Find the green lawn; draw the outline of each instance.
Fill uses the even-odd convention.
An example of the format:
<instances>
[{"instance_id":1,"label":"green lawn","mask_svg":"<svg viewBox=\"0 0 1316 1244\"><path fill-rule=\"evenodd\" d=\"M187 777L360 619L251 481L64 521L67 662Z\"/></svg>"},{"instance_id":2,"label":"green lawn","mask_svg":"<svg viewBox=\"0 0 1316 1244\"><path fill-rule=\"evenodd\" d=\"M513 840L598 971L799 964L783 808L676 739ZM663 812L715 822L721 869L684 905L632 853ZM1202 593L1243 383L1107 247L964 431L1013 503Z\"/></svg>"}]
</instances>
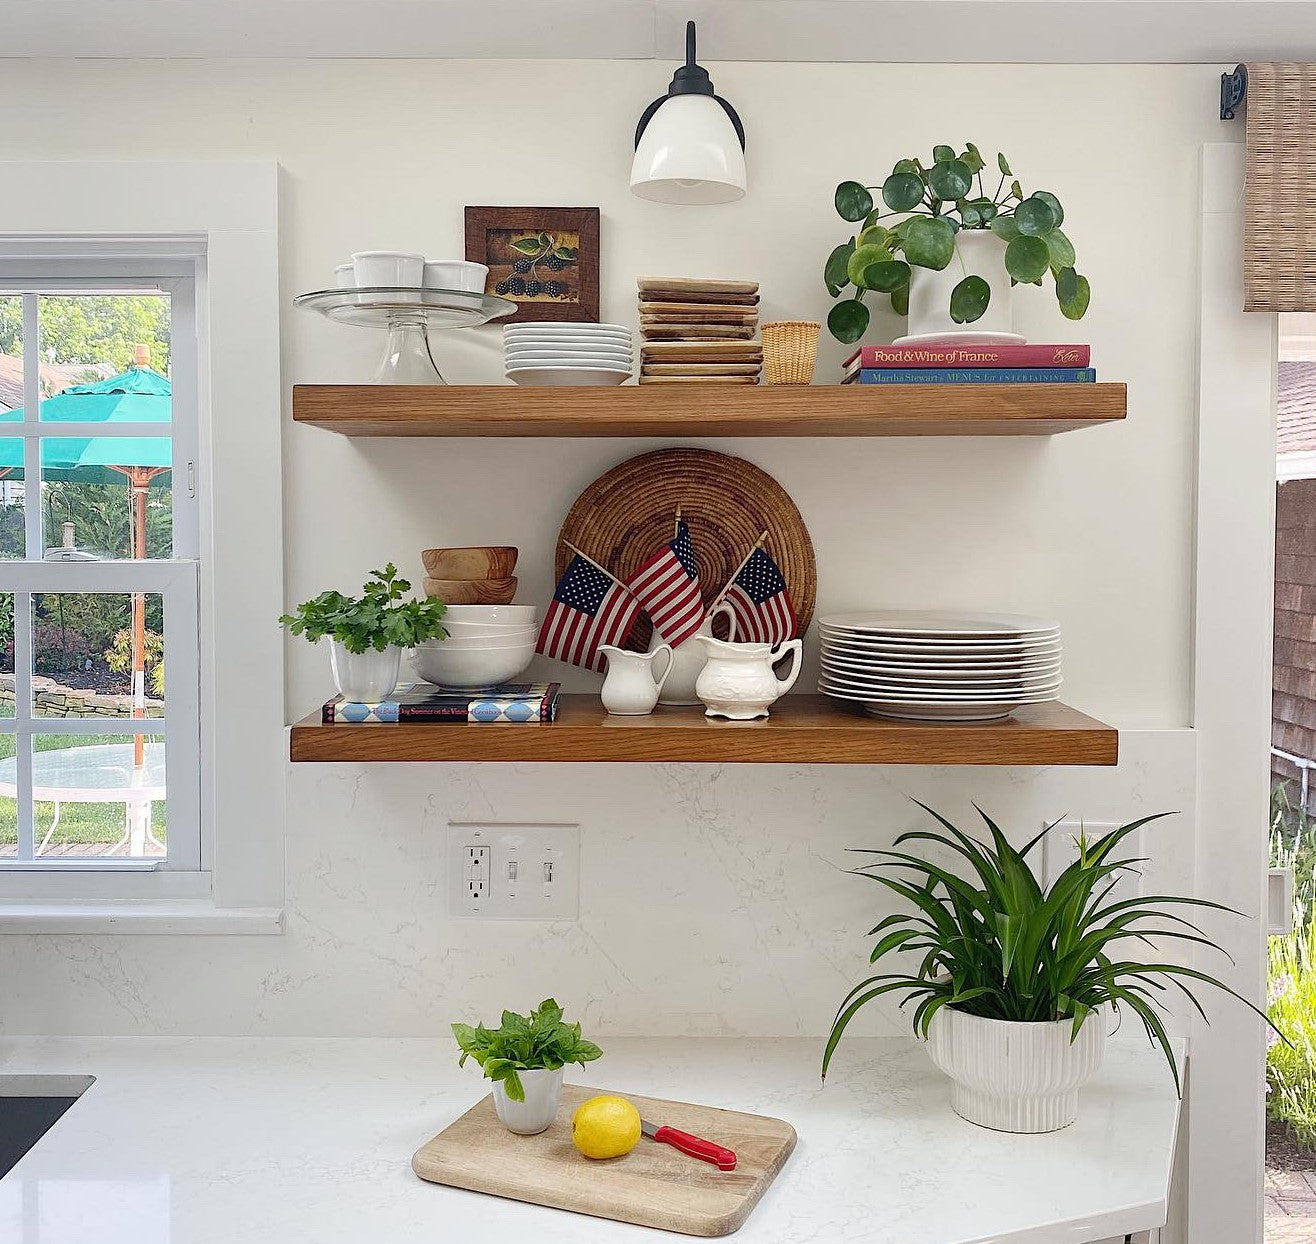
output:
<instances>
[{"instance_id":1,"label":"green lawn","mask_svg":"<svg viewBox=\"0 0 1316 1244\"><path fill-rule=\"evenodd\" d=\"M65 803L61 805L60 825L48 846L83 844L117 843L124 834L124 805ZM132 735L41 735L34 738L37 751L105 743L131 743ZM14 799L0 797L0 846L17 844L17 805ZM37 843L43 837L54 816L54 804L38 802L35 809ZM166 842L166 805L159 801L152 808L152 830L160 842ZM15 751L15 738L11 735L0 735L0 759L11 757Z\"/></svg>"}]
</instances>

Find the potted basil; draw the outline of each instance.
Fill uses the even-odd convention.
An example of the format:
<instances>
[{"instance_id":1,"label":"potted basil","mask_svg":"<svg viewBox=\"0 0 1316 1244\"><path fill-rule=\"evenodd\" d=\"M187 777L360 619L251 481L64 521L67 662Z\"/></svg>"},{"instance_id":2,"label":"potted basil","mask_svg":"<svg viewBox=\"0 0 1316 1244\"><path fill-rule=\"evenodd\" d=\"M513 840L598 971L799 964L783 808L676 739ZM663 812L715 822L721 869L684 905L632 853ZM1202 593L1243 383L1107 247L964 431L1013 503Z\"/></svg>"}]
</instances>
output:
<instances>
[{"instance_id":1,"label":"potted basil","mask_svg":"<svg viewBox=\"0 0 1316 1244\"><path fill-rule=\"evenodd\" d=\"M908 315L908 335L899 342L959 335L985 340L1019 340L1011 333L1011 295L1014 284L1041 284L1050 277L1063 316L1077 321L1086 313L1090 299L1089 281L1077 273L1074 247L1061 228L1066 215L1057 196L1045 190L1026 194L1003 154L997 155L997 167L984 182L984 160L973 142L958 154L952 146L937 145L928 164L917 158L900 159L879 186L846 180L835 189L837 214L858 227L855 235L833 249L825 264L824 281L834 298L853 286L853 293L833 306L827 320L833 336L845 343L857 342L868 328L870 313L864 301L869 291L887 295L896 314ZM998 171L1000 180L991 194L987 189ZM873 191L880 193L881 207L875 204Z\"/></svg>"},{"instance_id":2,"label":"potted basil","mask_svg":"<svg viewBox=\"0 0 1316 1244\"><path fill-rule=\"evenodd\" d=\"M330 590L298 606L293 614L279 618L292 634L317 642L327 635L331 640L331 667L339 691L349 703L379 703L397 686L402 651L430 639L448 636L441 622L447 607L438 599L404 600L412 585L400 576L391 561L383 570L372 571L359 599Z\"/></svg>"},{"instance_id":3,"label":"potted basil","mask_svg":"<svg viewBox=\"0 0 1316 1244\"><path fill-rule=\"evenodd\" d=\"M582 1037L580 1023L564 1023L562 1008L551 998L545 1000L527 1016L504 1010L499 1029L455 1023L451 1027L461 1051L459 1065L464 1065L469 1056L482 1066L485 1077L493 1082L494 1107L500 1121L512 1132L529 1136L544 1131L553 1122L560 1104L564 1066L572 1062L582 1066L602 1056L602 1049Z\"/></svg>"},{"instance_id":4,"label":"potted basil","mask_svg":"<svg viewBox=\"0 0 1316 1244\"><path fill-rule=\"evenodd\" d=\"M979 842L921 803L945 830L905 832L894 843L927 842L941 858L957 860L960 871L899 850L865 851L880 858L854 871L905 900L914 910L885 916L870 933L877 936L870 963L910 954L916 958L863 981L842 1001L821 1061L824 1078L845 1028L864 1005L885 994L901 995L901 1004L912 1003L911 1023L936 1065L952 1079L952 1108L971 1123L1008 1132L1046 1132L1066 1126L1077 1116L1079 1089L1100 1067L1110 1017L1128 1012L1141 1022L1149 1038L1162 1050L1178 1090L1180 1077L1162 1015L1163 1001L1175 992L1204 1014L1187 982L1209 983L1267 1017L1212 975L1178 963L1128 958L1125 947L1155 945L1155 938L1220 949L1176 908L1230 909L1206 900L1164 895L1113 898L1112 891L1120 876L1143 861L1120 853L1124 839L1159 816L1143 818L1094 839L1078 838L1078 858L1046 889L1026 861L1052 825L1017 850L984 812L991 845Z\"/></svg>"}]
</instances>

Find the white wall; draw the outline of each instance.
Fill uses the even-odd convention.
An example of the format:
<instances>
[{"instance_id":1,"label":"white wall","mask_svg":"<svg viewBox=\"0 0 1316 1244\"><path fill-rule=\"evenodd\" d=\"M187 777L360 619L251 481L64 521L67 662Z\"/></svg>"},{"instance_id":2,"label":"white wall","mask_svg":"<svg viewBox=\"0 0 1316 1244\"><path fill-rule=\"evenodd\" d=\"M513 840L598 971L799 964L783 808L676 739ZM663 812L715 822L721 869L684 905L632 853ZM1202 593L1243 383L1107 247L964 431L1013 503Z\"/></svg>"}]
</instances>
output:
<instances>
[{"instance_id":1,"label":"white wall","mask_svg":"<svg viewBox=\"0 0 1316 1244\"><path fill-rule=\"evenodd\" d=\"M1021 292L1019 327L1034 339L1090 338L1101 375L1130 382L1129 424L1044 440L713 441L771 470L797 499L818 548L820 605L971 605L1055 614L1065 625L1069 701L1125 727L1124 763L1115 771L632 766L296 766L289 783L288 932L284 938L0 938L0 1032L430 1033L456 1018L556 992L603 1032L819 1033L866 960L862 936L876 904L870 888L837 872L846 846L879 844L914 822L904 791L963 815L973 797L1021 831L1062 813L1101 821L1177 807L1187 818L1162 832L1164 881L1190 885L1194 757L1190 734L1190 627L1199 144L1234 135L1213 119L1218 67L713 66L748 127L752 187L741 205L681 210L637 201L625 189L630 137L638 111L666 85L666 67L620 63L7 63L0 80L0 157L270 156L281 161L284 295L319 287L349 251L381 245L459 254L464 203L599 204L603 213L603 318L633 322L636 275L686 273L760 278L766 318L823 317L829 303L818 271L843 229L830 204L838 179L878 180L896 159L944 140L1002 146L1027 182L1059 193L1095 302L1077 331L1041 290ZM508 542L521 546L523 599L547 598L555 531L575 494L600 472L652 442L352 441L288 424L284 439L287 599L293 603L329 585L349 588L390 556L419 578L418 550L429 545ZM583 823L582 921L565 927L467 925L442 919L442 829L448 818L538 818ZM353 381L368 374L380 341L288 309L282 328L286 381ZM490 329L437 342L450 380L487 382L498 376L499 334ZM325 654L291 642L286 693L290 719L323 700L329 687ZM824 348L819 377L832 380L842 348Z\"/></svg>"}]
</instances>

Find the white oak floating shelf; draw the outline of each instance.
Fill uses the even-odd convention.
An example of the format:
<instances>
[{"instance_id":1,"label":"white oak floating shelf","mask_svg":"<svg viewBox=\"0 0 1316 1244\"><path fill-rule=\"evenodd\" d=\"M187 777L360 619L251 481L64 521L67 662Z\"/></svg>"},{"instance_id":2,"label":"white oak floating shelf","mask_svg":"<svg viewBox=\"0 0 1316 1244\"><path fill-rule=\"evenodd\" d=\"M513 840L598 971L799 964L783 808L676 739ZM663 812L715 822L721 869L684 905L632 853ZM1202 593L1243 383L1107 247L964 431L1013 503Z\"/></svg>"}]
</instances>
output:
<instances>
[{"instance_id":1,"label":"white oak floating shelf","mask_svg":"<svg viewBox=\"0 0 1316 1244\"><path fill-rule=\"evenodd\" d=\"M290 757L293 762L502 761L527 762L623 762L1080 766L1115 766L1118 760L1118 730L1060 703L1026 706L1005 720L959 724L898 721L847 711L819 694L790 695L777 703L768 719L752 722L709 720L698 708L661 708L648 717L609 717L595 694L562 695L557 722L549 724L323 724L318 713L291 727Z\"/></svg>"},{"instance_id":2,"label":"white oak floating shelf","mask_svg":"<svg viewBox=\"0 0 1316 1244\"><path fill-rule=\"evenodd\" d=\"M293 391L293 420L353 437L440 436L479 437L816 437L1049 435L1122 420L1126 417L1126 387L1123 383L1067 384L735 386L667 385L592 387L296 385Z\"/></svg>"}]
</instances>

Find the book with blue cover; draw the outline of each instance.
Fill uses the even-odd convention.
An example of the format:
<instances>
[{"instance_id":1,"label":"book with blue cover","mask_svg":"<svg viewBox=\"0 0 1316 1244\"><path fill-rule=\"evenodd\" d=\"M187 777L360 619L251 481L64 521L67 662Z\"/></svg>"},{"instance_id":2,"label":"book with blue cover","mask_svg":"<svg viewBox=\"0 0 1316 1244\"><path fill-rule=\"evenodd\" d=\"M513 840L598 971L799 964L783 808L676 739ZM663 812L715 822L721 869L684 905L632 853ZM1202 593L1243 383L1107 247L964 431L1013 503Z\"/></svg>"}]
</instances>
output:
<instances>
[{"instance_id":1,"label":"book with blue cover","mask_svg":"<svg viewBox=\"0 0 1316 1244\"><path fill-rule=\"evenodd\" d=\"M388 700L375 703L358 703L347 701L340 695L322 705L323 724L395 724L400 722L433 724L500 723L546 723L556 720L560 683L503 684L476 692L447 688L426 683L401 684Z\"/></svg>"},{"instance_id":2,"label":"book with blue cover","mask_svg":"<svg viewBox=\"0 0 1316 1244\"><path fill-rule=\"evenodd\" d=\"M930 384L1093 383L1097 379L1094 367L1078 368L863 368L851 374L843 383L874 384Z\"/></svg>"}]
</instances>

